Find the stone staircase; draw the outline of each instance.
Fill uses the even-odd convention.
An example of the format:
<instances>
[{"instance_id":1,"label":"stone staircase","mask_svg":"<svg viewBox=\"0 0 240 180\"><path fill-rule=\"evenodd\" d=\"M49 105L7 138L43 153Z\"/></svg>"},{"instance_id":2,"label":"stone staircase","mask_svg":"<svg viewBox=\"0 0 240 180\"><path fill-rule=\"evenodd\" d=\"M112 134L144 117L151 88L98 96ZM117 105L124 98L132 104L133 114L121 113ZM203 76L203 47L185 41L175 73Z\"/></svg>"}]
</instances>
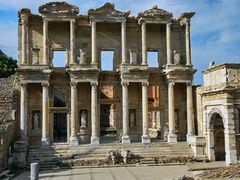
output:
<instances>
[{"instance_id":1,"label":"stone staircase","mask_svg":"<svg viewBox=\"0 0 240 180\"><path fill-rule=\"evenodd\" d=\"M193 153L191 149L186 142L181 142L170 144L163 142L153 142L149 146L145 146L141 143L133 143L129 145L124 145L120 143L102 144L97 146L87 145L72 146L66 145L53 145L47 148L42 148L38 146L30 146L28 150L28 155L27 162L29 166L33 162L39 162L41 169L52 169L60 167L85 166L95 166L112 165L112 160L106 156L109 151L113 150L124 151L128 150L131 152L131 156L128 160L128 164L151 164L174 163L185 163L189 161L193 160ZM122 164L121 159L117 164Z\"/></svg>"}]
</instances>

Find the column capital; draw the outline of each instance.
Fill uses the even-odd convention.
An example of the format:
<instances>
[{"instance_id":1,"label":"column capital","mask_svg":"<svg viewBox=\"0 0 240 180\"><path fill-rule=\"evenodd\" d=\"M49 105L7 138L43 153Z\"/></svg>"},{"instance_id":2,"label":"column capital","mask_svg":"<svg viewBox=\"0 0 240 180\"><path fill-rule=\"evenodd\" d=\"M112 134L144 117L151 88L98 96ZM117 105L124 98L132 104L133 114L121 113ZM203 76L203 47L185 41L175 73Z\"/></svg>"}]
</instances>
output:
<instances>
[{"instance_id":1,"label":"column capital","mask_svg":"<svg viewBox=\"0 0 240 180\"><path fill-rule=\"evenodd\" d=\"M146 81L142 82L142 86L149 86L149 82L144 82Z\"/></svg>"},{"instance_id":2,"label":"column capital","mask_svg":"<svg viewBox=\"0 0 240 180\"><path fill-rule=\"evenodd\" d=\"M73 81L70 82L71 87L76 88L77 84L77 82Z\"/></svg>"},{"instance_id":3,"label":"column capital","mask_svg":"<svg viewBox=\"0 0 240 180\"><path fill-rule=\"evenodd\" d=\"M190 82L186 82L187 87L188 86L192 86L192 82L188 81Z\"/></svg>"},{"instance_id":4,"label":"column capital","mask_svg":"<svg viewBox=\"0 0 240 180\"><path fill-rule=\"evenodd\" d=\"M96 81L92 81L90 82L91 86L95 86L94 87L98 86L98 82Z\"/></svg>"},{"instance_id":5,"label":"column capital","mask_svg":"<svg viewBox=\"0 0 240 180\"><path fill-rule=\"evenodd\" d=\"M27 84L26 82L20 82L20 86L23 88L26 88Z\"/></svg>"},{"instance_id":6,"label":"column capital","mask_svg":"<svg viewBox=\"0 0 240 180\"><path fill-rule=\"evenodd\" d=\"M127 81L122 81L121 84L123 86L128 86L129 84L129 82Z\"/></svg>"},{"instance_id":7,"label":"column capital","mask_svg":"<svg viewBox=\"0 0 240 180\"><path fill-rule=\"evenodd\" d=\"M168 83L169 86L174 86L175 84L175 82L173 81L171 81L169 82Z\"/></svg>"},{"instance_id":8,"label":"column capital","mask_svg":"<svg viewBox=\"0 0 240 180\"><path fill-rule=\"evenodd\" d=\"M74 18L70 20L71 23L75 23L76 21L76 19Z\"/></svg>"},{"instance_id":9,"label":"column capital","mask_svg":"<svg viewBox=\"0 0 240 180\"><path fill-rule=\"evenodd\" d=\"M44 87L49 86L49 82L43 82L40 84Z\"/></svg>"}]
</instances>

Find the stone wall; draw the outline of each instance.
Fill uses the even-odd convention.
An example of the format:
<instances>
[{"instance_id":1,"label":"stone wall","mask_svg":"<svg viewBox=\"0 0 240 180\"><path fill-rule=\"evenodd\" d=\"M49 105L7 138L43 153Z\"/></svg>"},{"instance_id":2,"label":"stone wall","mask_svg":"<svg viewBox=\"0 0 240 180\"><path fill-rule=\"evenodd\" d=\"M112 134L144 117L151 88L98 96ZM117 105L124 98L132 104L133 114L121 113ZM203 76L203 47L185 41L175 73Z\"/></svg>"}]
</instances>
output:
<instances>
[{"instance_id":1,"label":"stone wall","mask_svg":"<svg viewBox=\"0 0 240 180\"><path fill-rule=\"evenodd\" d=\"M15 121L15 116L16 104L17 96L14 86L15 88L15 76L12 76L8 78L4 78L0 79L0 169L7 168L8 164L9 159L11 162L11 150L8 149L11 145L16 136L16 131L17 121Z\"/></svg>"}]
</instances>

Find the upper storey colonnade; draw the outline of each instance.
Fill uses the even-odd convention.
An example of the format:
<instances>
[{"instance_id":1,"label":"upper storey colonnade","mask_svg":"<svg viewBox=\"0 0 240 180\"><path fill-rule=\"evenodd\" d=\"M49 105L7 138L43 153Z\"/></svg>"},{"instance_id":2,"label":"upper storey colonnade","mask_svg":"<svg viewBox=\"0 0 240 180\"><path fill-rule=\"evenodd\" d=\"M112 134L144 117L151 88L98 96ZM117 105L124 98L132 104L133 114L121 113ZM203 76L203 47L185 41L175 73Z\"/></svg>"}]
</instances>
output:
<instances>
[{"instance_id":1,"label":"upper storey colonnade","mask_svg":"<svg viewBox=\"0 0 240 180\"><path fill-rule=\"evenodd\" d=\"M140 54L141 59L139 65L148 66L147 57L147 53L148 49L147 44L148 37L147 36L147 26L150 24L160 24L165 26L166 52L166 64L170 65L174 64L174 59L173 54L174 49L172 49L172 24L176 24L180 27L185 27L184 38L185 43L184 52L185 58L183 58L186 66L191 66L190 32L190 20L194 13L190 12L184 13L177 18L173 18L173 14L161 9L156 6L139 14L135 17L129 17L131 11L121 12L115 9L113 4L107 3L98 9L90 9L87 16L89 25L91 28L91 60L90 67L98 67L98 63L97 34L97 24L108 22L109 23L121 23L121 65L126 65L130 63L127 58L127 24L129 19L135 19L141 30L141 56ZM78 7L62 2L50 2L39 7L39 15L42 19L42 52L42 61L38 65L49 65L50 63L49 27L49 22L57 22L61 21L65 22L69 22L70 30L69 43L69 60L68 65L78 64L76 60L76 22L78 21L78 17L83 17L82 15L78 15L79 11ZM21 9L19 13L21 37L20 54L21 60L19 65L31 65L27 59L32 56L30 54L31 45L28 29L30 29L29 20L32 15L30 9Z\"/></svg>"}]
</instances>

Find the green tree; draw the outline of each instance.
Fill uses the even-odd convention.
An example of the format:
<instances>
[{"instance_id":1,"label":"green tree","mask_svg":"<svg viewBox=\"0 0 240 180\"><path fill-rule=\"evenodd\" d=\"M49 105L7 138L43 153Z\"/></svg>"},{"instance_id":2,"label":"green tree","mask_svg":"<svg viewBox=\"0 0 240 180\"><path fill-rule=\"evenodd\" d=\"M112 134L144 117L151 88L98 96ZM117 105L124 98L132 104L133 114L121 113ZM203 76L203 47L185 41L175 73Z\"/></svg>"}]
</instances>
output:
<instances>
[{"instance_id":1,"label":"green tree","mask_svg":"<svg viewBox=\"0 0 240 180\"><path fill-rule=\"evenodd\" d=\"M17 61L12 59L13 58L9 57L0 50L0 78L6 78L10 76L15 73L15 68L17 68Z\"/></svg>"}]
</instances>

